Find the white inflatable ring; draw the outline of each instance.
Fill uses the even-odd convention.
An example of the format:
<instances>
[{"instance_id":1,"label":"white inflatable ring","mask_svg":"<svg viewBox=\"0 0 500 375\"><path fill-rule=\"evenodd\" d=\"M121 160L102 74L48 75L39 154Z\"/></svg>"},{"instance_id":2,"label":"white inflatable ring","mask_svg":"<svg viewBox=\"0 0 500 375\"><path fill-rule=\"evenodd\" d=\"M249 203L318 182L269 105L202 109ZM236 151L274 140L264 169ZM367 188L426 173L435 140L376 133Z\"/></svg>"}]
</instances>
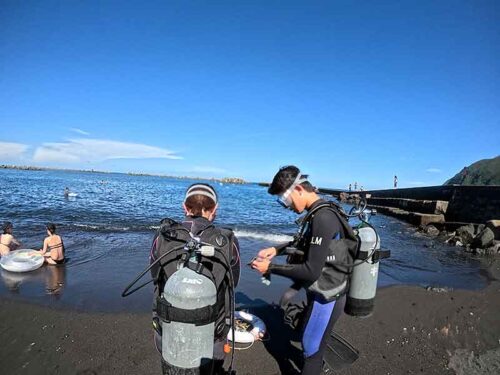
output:
<instances>
[{"instance_id":1,"label":"white inflatable ring","mask_svg":"<svg viewBox=\"0 0 500 375\"><path fill-rule=\"evenodd\" d=\"M11 272L27 272L35 270L39 268L43 265L44 261L44 257L39 253L34 250L30 249L22 249L20 250L12 251L5 255L1 257L0 262L0 266L4 269Z\"/></svg>"},{"instance_id":2,"label":"white inflatable ring","mask_svg":"<svg viewBox=\"0 0 500 375\"><path fill-rule=\"evenodd\" d=\"M234 342L239 343L253 343L254 341L258 341L262 339L266 332L266 327L264 323L261 319L254 315L246 312L240 311L235 311L235 320L241 320L251 325L252 326L251 330L238 330L236 327L234 338ZM233 341L233 330L231 329L228 333L227 338L229 341Z\"/></svg>"}]
</instances>

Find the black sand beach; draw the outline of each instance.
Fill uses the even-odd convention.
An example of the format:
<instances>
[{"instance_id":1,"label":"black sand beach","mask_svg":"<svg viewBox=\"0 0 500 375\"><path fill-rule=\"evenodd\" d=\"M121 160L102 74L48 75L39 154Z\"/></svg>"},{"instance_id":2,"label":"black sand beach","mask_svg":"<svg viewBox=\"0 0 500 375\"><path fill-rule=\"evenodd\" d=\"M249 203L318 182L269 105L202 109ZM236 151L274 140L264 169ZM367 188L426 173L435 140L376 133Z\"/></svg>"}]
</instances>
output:
<instances>
[{"instance_id":1,"label":"black sand beach","mask_svg":"<svg viewBox=\"0 0 500 375\"><path fill-rule=\"evenodd\" d=\"M500 373L500 282L494 281L482 291L432 291L417 287L396 286L379 290L374 314L370 318L356 319L343 315L335 329L361 351L360 359L351 367L338 373L357 374L496 374ZM2 345L0 364L3 374L161 374L159 358L153 344L149 314L135 314L87 313L36 306L4 298L0 303L0 341ZM235 368L238 374L294 374L294 368L287 359L297 351L288 345L289 331L280 324L280 311L270 306L257 312L268 324L271 340L264 343L257 343L249 350L236 352ZM489 267L494 277L499 274L499 261Z\"/></svg>"}]
</instances>

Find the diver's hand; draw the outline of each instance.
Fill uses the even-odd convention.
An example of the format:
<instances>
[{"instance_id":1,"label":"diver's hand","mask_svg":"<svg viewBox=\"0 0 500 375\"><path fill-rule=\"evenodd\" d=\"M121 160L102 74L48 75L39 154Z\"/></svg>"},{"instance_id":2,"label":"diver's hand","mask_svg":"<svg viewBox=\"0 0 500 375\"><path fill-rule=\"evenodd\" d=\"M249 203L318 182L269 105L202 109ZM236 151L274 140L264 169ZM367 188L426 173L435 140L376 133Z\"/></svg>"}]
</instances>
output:
<instances>
[{"instance_id":1,"label":"diver's hand","mask_svg":"<svg viewBox=\"0 0 500 375\"><path fill-rule=\"evenodd\" d=\"M270 258L256 258L251 264L252 268L257 270L258 271L262 274L266 274L268 271L270 263Z\"/></svg>"},{"instance_id":2,"label":"diver's hand","mask_svg":"<svg viewBox=\"0 0 500 375\"><path fill-rule=\"evenodd\" d=\"M273 257L277 255L277 251L276 248L272 247L264 249L263 249L259 251L258 256L260 258L271 260Z\"/></svg>"}]
</instances>

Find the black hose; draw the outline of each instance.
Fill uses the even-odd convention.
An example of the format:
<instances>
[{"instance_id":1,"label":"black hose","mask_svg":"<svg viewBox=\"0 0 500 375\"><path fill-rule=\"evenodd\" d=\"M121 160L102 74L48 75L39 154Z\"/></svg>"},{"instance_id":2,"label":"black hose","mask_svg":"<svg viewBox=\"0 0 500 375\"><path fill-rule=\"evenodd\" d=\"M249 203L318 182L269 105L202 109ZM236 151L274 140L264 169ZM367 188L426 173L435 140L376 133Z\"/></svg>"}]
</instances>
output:
<instances>
[{"instance_id":1,"label":"black hose","mask_svg":"<svg viewBox=\"0 0 500 375\"><path fill-rule=\"evenodd\" d=\"M184 248L185 245L183 245L175 248L169 251L162 255L152 263L137 276L124 290L121 295L122 297L126 297L132 294L143 287L148 284L152 281L154 281L153 279L143 284L129 292L130 289L155 265L163 258L167 255L173 252Z\"/></svg>"},{"instance_id":2,"label":"black hose","mask_svg":"<svg viewBox=\"0 0 500 375\"><path fill-rule=\"evenodd\" d=\"M230 287L230 319L231 323L230 330L232 330L232 341L231 339L232 344L231 357L229 368L229 374L231 374L234 360L235 342L235 303L234 284L234 280L230 264L231 264L225 254L218 248L213 247L218 250L220 254L224 257L224 259L228 266L227 274L229 275ZM212 246L214 245L209 245Z\"/></svg>"},{"instance_id":3,"label":"black hose","mask_svg":"<svg viewBox=\"0 0 500 375\"><path fill-rule=\"evenodd\" d=\"M368 204L367 203L366 199L362 198L361 201L363 204L363 206L362 209L359 205L353 206L349 212L350 213L345 215L349 218L354 217L358 217L363 221L361 218L361 216L364 211L367 207ZM355 214L351 213L355 210L359 210L359 212Z\"/></svg>"},{"instance_id":4,"label":"black hose","mask_svg":"<svg viewBox=\"0 0 500 375\"><path fill-rule=\"evenodd\" d=\"M133 289L126 294L122 294L122 297L126 297L132 294L141 289L147 285L155 281L153 280L155 279L151 279L151 280L145 282L141 284L137 287Z\"/></svg>"}]
</instances>

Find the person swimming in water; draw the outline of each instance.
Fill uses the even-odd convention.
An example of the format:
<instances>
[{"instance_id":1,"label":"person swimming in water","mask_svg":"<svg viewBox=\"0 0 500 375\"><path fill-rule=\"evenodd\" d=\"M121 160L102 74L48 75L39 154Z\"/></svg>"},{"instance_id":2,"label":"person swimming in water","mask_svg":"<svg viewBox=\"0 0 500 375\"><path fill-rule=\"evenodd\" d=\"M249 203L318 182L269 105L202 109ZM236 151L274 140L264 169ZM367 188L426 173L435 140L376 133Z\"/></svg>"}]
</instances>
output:
<instances>
[{"instance_id":1,"label":"person swimming in water","mask_svg":"<svg viewBox=\"0 0 500 375\"><path fill-rule=\"evenodd\" d=\"M7 221L3 225L2 230L3 228L3 234L0 235L0 256L7 255L11 251L15 250L19 248L21 244L13 235L13 227L12 223Z\"/></svg>"},{"instance_id":2,"label":"person swimming in water","mask_svg":"<svg viewBox=\"0 0 500 375\"><path fill-rule=\"evenodd\" d=\"M56 225L52 223L48 223L46 228L48 236L44 240L43 248L38 251L45 257L45 263L52 265L56 265L61 264L65 262L65 250L63 241L61 237L56 234Z\"/></svg>"},{"instance_id":3,"label":"person swimming in water","mask_svg":"<svg viewBox=\"0 0 500 375\"><path fill-rule=\"evenodd\" d=\"M64 197L66 198L70 197L69 196L70 191L68 187L67 186L64 190Z\"/></svg>"}]
</instances>

